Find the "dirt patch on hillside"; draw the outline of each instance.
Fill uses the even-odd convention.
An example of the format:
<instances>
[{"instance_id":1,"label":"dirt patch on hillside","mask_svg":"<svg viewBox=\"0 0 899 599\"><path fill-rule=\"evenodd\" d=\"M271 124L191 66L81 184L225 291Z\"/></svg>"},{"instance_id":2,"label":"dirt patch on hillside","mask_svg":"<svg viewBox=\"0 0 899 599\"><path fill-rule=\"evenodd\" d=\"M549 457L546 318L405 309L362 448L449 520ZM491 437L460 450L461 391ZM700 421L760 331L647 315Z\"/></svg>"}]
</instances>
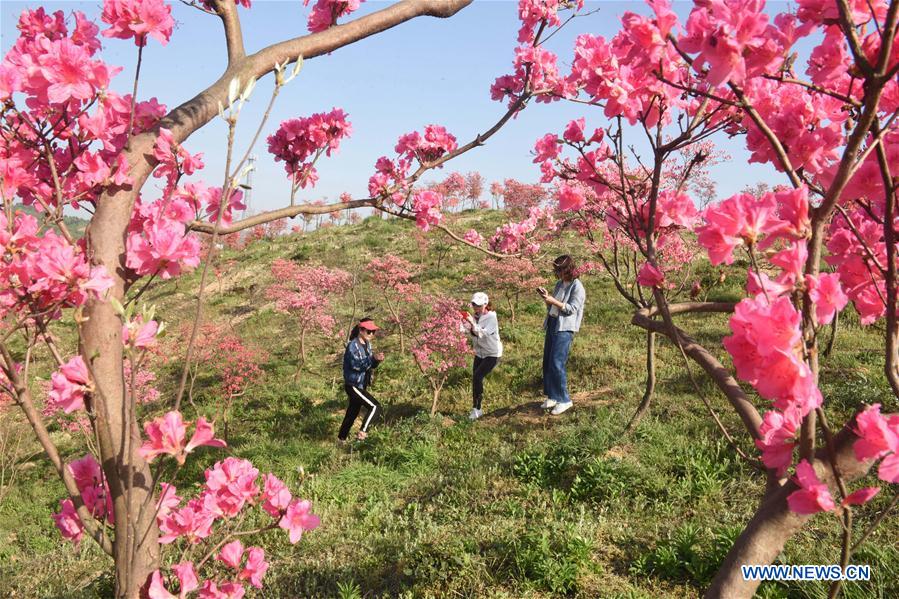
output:
<instances>
[{"instance_id":1,"label":"dirt patch on hillside","mask_svg":"<svg viewBox=\"0 0 899 599\"><path fill-rule=\"evenodd\" d=\"M512 406L501 408L485 414L482 419L489 422L495 422L512 423L522 425L547 425L549 420L554 419L549 410L541 409L542 397L538 400L532 401ZM614 400L611 395L612 387L603 387L599 389L571 394L574 405L570 410L587 409L607 404Z\"/></svg>"}]
</instances>

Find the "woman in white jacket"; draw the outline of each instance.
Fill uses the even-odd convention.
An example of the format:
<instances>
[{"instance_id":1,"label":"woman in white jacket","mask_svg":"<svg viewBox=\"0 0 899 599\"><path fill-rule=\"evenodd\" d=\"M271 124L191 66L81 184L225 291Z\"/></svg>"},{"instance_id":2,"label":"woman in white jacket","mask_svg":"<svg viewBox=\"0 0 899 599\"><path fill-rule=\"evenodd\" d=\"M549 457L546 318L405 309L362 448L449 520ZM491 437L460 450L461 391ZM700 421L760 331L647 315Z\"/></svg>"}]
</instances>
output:
<instances>
[{"instance_id":1,"label":"woman in white jacket","mask_svg":"<svg viewBox=\"0 0 899 599\"><path fill-rule=\"evenodd\" d=\"M467 318L463 323L464 329L471 335L474 352L472 389L473 406L468 419L475 420L482 416L482 409L483 383L484 379L497 365L502 355L503 346L500 339L498 323L496 312L492 310L487 294L478 292L473 295L471 303L475 315L466 313Z\"/></svg>"}]
</instances>

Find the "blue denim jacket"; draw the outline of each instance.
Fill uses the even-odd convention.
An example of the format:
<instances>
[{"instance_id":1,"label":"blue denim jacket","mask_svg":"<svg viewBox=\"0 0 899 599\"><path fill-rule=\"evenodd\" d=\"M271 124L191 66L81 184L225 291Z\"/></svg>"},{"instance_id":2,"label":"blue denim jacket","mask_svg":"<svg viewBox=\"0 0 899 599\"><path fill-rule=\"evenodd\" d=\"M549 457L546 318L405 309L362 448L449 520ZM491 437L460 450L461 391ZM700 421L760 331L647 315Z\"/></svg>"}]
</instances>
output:
<instances>
[{"instance_id":1,"label":"blue denim jacket","mask_svg":"<svg viewBox=\"0 0 899 599\"><path fill-rule=\"evenodd\" d=\"M579 279L574 279L569 287L565 296L562 301L563 307L559 309L559 326L558 331L568 331L577 332L580 328L583 316L583 311L586 299L586 294L584 286ZM558 280L551 295L555 296L562 285L564 281ZM547 306L547 316L544 321L543 327L546 328L549 315L550 306Z\"/></svg>"},{"instance_id":2,"label":"blue denim jacket","mask_svg":"<svg viewBox=\"0 0 899 599\"><path fill-rule=\"evenodd\" d=\"M363 344L358 337L350 341L346 347L343 359L343 374L345 383L359 388L364 389L366 385L366 375L369 369L376 367L377 363L372 354L372 350L370 344Z\"/></svg>"}]
</instances>

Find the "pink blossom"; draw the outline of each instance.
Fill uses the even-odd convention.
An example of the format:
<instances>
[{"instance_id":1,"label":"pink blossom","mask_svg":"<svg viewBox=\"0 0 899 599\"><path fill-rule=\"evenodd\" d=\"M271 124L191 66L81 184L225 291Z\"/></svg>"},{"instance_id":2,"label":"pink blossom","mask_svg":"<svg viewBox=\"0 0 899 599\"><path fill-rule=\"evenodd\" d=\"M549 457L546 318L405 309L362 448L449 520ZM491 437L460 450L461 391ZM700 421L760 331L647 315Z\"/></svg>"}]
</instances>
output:
<instances>
[{"instance_id":1,"label":"pink blossom","mask_svg":"<svg viewBox=\"0 0 899 599\"><path fill-rule=\"evenodd\" d=\"M787 499L790 510L799 514L813 514L823 511L832 511L836 508L827 486L820 481L813 467L805 460L801 460L797 466L795 480L801 489L790 494Z\"/></svg>"},{"instance_id":2,"label":"pink blossom","mask_svg":"<svg viewBox=\"0 0 899 599\"><path fill-rule=\"evenodd\" d=\"M335 25L338 19L351 13L358 9L364 0L317 0L308 18L307 25L309 31L314 33L324 31ZM308 6L311 0L304 0L304 6Z\"/></svg>"},{"instance_id":3,"label":"pink blossom","mask_svg":"<svg viewBox=\"0 0 899 599\"><path fill-rule=\"evenodd\" d=\"M559 205L559 209L563 211L575 211L580 209L584 206L586 199L582 190L575 186L564 183L559 188L558 195Z\"/></svg>"},{"instance_id":4,"label":"pink blossom","mask_svg":"<svg viewBox=\"0 0 899 599\"><path fill-rule=\"evenodd\" d=\"M555 160L561 152L562 148L557 136L552 133L548 133L536 141L535 148L535 156L533 162L538 164L550 160Z\"/></svg>"},{"instance_id":5,"label":"pink blossom","mask_svg":"<svg viewBox=\"0 0 899 599\"><path fill-rule=\"evenodd\" d=\"M242 599L245 593L245 589L241 584L233 582L224 582L219 585L215 581L206 580L200 590L199 595L199 599Z\"/></svg>"},{"instance_id":6,"label":"pink blossom","mask_svg":"<svg viewBox=\"0 0 899 599\"><path fill-rule=\"evenodd\" d=\"M320 522L319 517L311 513L311 502L304 500L294 500L288 507L284 515L279 522L279 527L289 532L290 543L294 544L299 540L304 532L313 530L319 526Z\"/></svg>"},{"instance_id":7,"label":"pink blossom","mask_svg":"<svg viewBox=\"0 0 899 599\"><path fill-rule=\"evenodd\" d=\"M675 192L671 190L661 190L658 195L657 204L656 224L660 228L676 226L691 229L699 219L699 214L693 201L688 194L681 192Z\"/></svg>"},{"instance_id":8,"label":"pink blossom","mask_svg":"<svg viewBox=\"0 0 899 599\"><path fill-rule=\"evenodd\" d=\"M802 419L798 409L790 407L783 412L771 410L764 414L763 422L760 428L761 439L755 439L755 444L762 452L762 462L769 468L775 469L780 477L788 469L792 462L792 452L796 444L794 440Z\"/></svg>"},{"instance_id":9,"label":"pink blossom","mask_svg":"<svg viewBox=\"0 0 899 599\"><path fill-rule=\"evenodd\" d=\"M484 239L482 235L474 229L470 229L464 234L463 238L465 241L473 245L479 246L483 243Z\"/></svg>"},{"instance_id":10,"label":"pink blossom","mask_svg":"<svg viewBox=\"0 0 899 599\"><path fill-rule=\"evenodd\" d=\"M93 392L93 384L86 365L81 356L75 356L61 366L59 370L51 375L52 388L47 398L57 407L68 413L84 408L85 395Z\"/></svg>"},{"instance_id":11,"label":"pink blossom","mask_svg":"<svg viewBox=\"0 0 899 599\"><path fill-rule=\"evenodd\" d=\"M282 515L289 505L292 499L291 493L285 484L272 474L268 474L264 477L263 494L262 492L263 507L269 514L276 518Z\"/></svg>"},{"instance_id":12,"label":"pink blossom","mask_svg":"<svg viewBox=\"0 0 899 599\"><path fill-rule=\"evenodd\" d=\"M840 273L823 273L816 276L810 275L805 275L805 283L811 300L815 306L816 316L819 324L829 324L837 313L845 307L849 300L848 296L844 293L840 284Z\"/></svg>"},{"instance_id":13,"label":"pink blossom","mask_svg":"<svg viewBox=\"0 0 899 599\"><path fill-rule=\"evenodd\" d=\"M151 582L147 592L150 599L177 599L176 596L169 592L164 585L164 580L159 570L155 570L151 576Z\"/></svg>"},{"instance_id":14,"label":"pink blossom","mask_svg":"<svg viewBox=\"0 0 899 599\"><path fill-rule=\"evenodd\" d=\"M899 417L894 416L889 420L880 413L881 404L873 404L856 416L856 427L855 432L859 439L854 442L853 447L856 458L862 460L877 459L891 452L899 452Z\"/></svg>"},{"instance_id":15,"label":"pink blossom","mask_svg":"<svg viewBox=\"0 0 899 599\"><path fill-rule=\"evenodd\" d=\"M585 124L585 118L581 117L581 118L570 121L563 132L563 138L565 141L573 144L585 142L585 136L584 132Z\"/></svg>"},{"instance_id":16,"label":"pink blossom","mask_svg":"<svg viewBox=\"0 0 899 599\"><path fill-rule=\"evenodd\" d=\"M642 266L637 277L637 281L641 286L650 287L662 287L665 281L664 274L656 267L648 262L645 262Z\"/></svg>"},{"instance_id":17,"label":"pink blossom","mask_svg":"<svg viewBox=\"0 0 899 599\"><path fill-rule=\"evenodd\" d=\"M52 515L57 527L64 538L73 542L77 545L83 537L84 528L81 520L75 510L72 500L68 498L60 501L60 512Z\"/></svg>"},{"instance_id":18,"label":"pink blossom","mask_svg":"<svg viewBox=\"0 0 899 599\"><path fill-rule=\"evenodd\" d=\"M880 487L864 487L853 492L844 498L841 504L844 507L851 505L863 505L869 501L880 492Z\"/></svg>"},{"instance_id":19,"label":"pink blossom","mask_svg":"<svg viewBox=\"0 0 899 599\"><path fill-rule=\"evenodd\" d=\"M247 502L254 501L259 493L259 489L256 482L259 472L249 461L233 457L229 457L224 460L215 464L213 468L205 472L207 493L203 497L204 506L210 511L222 516L233 517L242 509Z\"/></svg>"},{"instance_id":20,"label":"pink blossom","mask_svg":"<svg viewBox=\"0 0 899 599\"><path fill-rule=\"evenodd\" d=\"M169 454L176 458L178 464L183 464L187 454L197 447L205 445L215 447L226 447L225 442L219 439L215 439L212 427L203 416L198 418L195 431L189 442L185 446L186 427L189 423L183 422L181 412L171 411L165 415L144 424L144 429L148 439L139 450L142 456L150 462L157 456L163 454Z\"/></svg>"},{"instance_id":21,"label":"pink blossom","mask_svg":"<svg viewBox=\"0 0 899 599\"><path fill-rule=\"evenodd\" d=\"M440 210L443 200L442 196L436 192L430 191L423 191L416 193L413 197L413 209L416 215L416 225L423 231L428 231L431 227L440 223L442 219L442 214Z\"/></svg>"},{"instance_id":22,"label":"pink blossom","mask_svg":"<svg viewBox=\"0 0 899 599\"><path fill-rule=\"evenodd\" d=\"M267 138L269 152L274 156L275 160L284 162L286 171L294 184L301 187L314 186L317 176L314 166L317 159L322 155L329 155L338 149L341 141L352 133L352 127L345 112L338 108L334 108L328 113L315 113L308 117L290 119L282 122L276 132ZM328 1L320 0L319 4Z\"/></svg>"},{"instance_id":23,"label":"pink blossom","mask_svg":"<svg viewBox=\"0 0 899 599\"><path fill-rule=\"evenodd\" d=\"M159 543L166 544L173 542L177 537L184 537L190 544L197 544L212 534L212 527L217 515L205 508L202 499L192 499L185 507L173 511L158 522L162 533Z\"/></svg>"},{"instance_id":24,"label":"pink blossom","mask_svg":"<svg viewBox=\"0 0 899 599\"><path fill-rule=\"evenodd\" d=\"M250 584L257 588L262 588L262 579L269 567L269 563L264 560L264 549L257 547L250 547L247 552L247 556L246 565L239 575L239 579L244 580L248 580Z\"/></svg>"},{"instance_id":25,"label":"pink blossom","mask_svg":"<svg viewBox=\"0 0 899 599\"><path fill-rule=\"evenodd\" d=\"M227 566L233 569L240 569L244 551L242 543L238 540L235 540L224 545L216 559L222 562Z\"/></svg>"},{"instance_id":26,"label":"pink blossom","mask_svg":"<svg viewBox=\"0 0 899 599\"><path fill-rule=\"evenodd\" d=\"M156 336L160 325L154 319L144 323L142 316L138 316L122 326L122 332L123 344L127 347L135 349L144 349L152 347L156 345Z\"/></svg>"},{"instance_id":27,"label":"pink blossom","mask_svg":"<svg viewBox=\"0 0 899 599\"><path fill-rule=\"evenodd\" d=\"M136 45L145 46L147 35L154 37L163 45L167 44L171 36L174 25L174 21L171 16L171 7L160 0L104 0L104 8L101 16L102 20L110 25L109 29L103 31L102 35L110 38L129 39L134 37Z\"/></svg>"}]
</instances>

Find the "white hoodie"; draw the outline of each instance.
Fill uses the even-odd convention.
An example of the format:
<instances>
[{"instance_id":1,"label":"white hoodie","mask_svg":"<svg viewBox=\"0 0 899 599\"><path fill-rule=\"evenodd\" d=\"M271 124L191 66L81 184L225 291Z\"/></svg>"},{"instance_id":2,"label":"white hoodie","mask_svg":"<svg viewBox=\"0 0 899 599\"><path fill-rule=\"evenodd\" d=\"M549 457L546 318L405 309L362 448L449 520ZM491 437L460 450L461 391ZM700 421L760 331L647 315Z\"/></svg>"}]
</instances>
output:
<instances>
[{"instance_id":1,"label":"white hoodie","mask_svg":"<svg viewBox=\"0 0 899 599\"><path fill-rule=\"evenodd\" d=\"M472 338L472 343L475 355L480 358L493 357L502 357L503 347L499 334L498 320L495 311L484 312L480 317L469 317L470 330L468 331Z\"/></svg>"}]
</instances>

